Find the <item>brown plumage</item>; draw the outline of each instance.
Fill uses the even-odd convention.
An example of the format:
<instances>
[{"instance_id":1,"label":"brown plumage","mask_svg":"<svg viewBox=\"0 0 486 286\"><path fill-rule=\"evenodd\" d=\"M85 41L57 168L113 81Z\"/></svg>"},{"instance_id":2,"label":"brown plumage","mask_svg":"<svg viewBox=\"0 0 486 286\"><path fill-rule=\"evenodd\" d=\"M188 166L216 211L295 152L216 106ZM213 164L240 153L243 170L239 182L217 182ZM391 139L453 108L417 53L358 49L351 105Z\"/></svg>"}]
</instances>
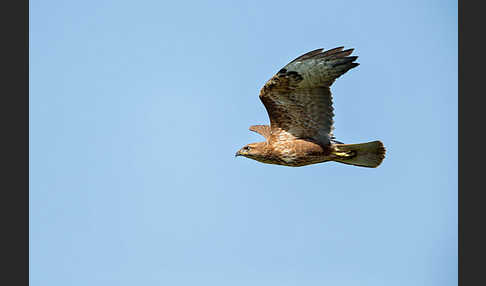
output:
<instances>
[{"instance_id":1,"label":"brown plumage","mask_svg":"<svg viewBox=\"0 0 486 286\"><path fill-rule=\"evenodd\" d=\"M265 137L266 141L246 145L237 152L235 156L242 156L266 163L297 167L329 161L333 161L363 167L378 167L384 158L385 152L383 144L379 141L357 144L343 144L335 140L333 134L333 115L332 98L330 87L336 79L359 64L354 62L358 58L351 55L353 49L343 50L343 46L326 51L319 49L312 51L300 56L289 63L273 76L262 88L259 96L266 109L270 119L270 125L253 125L249 129L260 134Z\"/></svg>"}]
</instances>

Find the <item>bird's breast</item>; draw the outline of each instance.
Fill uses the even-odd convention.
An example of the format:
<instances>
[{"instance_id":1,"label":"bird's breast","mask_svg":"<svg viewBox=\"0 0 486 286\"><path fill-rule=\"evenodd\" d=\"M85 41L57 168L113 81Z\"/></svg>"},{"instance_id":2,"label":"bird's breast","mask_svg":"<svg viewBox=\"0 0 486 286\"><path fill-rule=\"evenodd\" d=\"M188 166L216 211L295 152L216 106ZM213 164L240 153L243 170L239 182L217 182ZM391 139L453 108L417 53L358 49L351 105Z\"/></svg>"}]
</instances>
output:
<instances>
[{"instance_id":1,"label":"bird's breast","mask_svg":"<svg viewBox=\"0 0 486 286\"><path fill-rule=\"evenodd\" d=\"M301 166L328 161L330 158L329 156L331 151L329 147L324 147L316 143L307 140L297 139L299 140L294 140L282 142L278 142L273 145L272 156L270 156L276 163L273 164L278 164L290 166Z\"/></svg>"}]
</instances>

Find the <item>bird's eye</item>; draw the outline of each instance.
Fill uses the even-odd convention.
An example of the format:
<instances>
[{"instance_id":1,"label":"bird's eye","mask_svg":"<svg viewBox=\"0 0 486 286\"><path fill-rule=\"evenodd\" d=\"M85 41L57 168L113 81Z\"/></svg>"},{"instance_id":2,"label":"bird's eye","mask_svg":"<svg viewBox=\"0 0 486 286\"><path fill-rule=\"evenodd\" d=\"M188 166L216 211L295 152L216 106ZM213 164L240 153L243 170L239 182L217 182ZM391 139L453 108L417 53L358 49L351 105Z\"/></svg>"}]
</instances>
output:
<instances>
[{"instance_id":1,"label":"bird's eye","mask_svg":"<svg viewBox=\"0 0 486 286\"><path fill-rule=\"evenodd\" d=\"M243 148L245 151L249 151L250 149L250 147L249 146L246 146Z\"/></svg>"}]
</instances>

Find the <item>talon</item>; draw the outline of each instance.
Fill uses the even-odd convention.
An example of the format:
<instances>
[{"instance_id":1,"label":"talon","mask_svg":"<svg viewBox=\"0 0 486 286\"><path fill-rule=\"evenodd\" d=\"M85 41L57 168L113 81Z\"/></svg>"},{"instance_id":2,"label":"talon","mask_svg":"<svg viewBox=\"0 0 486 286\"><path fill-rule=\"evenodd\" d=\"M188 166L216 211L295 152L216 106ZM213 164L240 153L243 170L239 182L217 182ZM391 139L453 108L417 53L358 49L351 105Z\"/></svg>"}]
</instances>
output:
<instances>
[{"instance_id":1,"label":"talon","mask_svg":"<svg viewBox=\"0 0 486 286\"><path fill-rule=\"evenodd\" d=\"M338 151L334 153L336 155L340 157L348 158L353 157L355 156L355 152L353 151L344 151L342 152Z\"/></svg>"}]
</instances>

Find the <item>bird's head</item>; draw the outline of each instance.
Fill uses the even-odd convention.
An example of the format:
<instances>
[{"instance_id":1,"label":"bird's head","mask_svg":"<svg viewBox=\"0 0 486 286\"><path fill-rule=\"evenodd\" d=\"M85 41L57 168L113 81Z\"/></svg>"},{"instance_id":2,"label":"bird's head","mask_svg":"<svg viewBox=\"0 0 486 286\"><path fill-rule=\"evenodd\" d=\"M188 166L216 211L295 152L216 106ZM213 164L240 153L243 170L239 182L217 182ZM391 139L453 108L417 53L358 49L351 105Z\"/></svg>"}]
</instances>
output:
<instances>
[{"instance_id":1,"label":"bird's head","mask_svg":"<svg viewBox=\"0 0 486 286\"><path fill-rule=\"evenodd\" d=\"M235 157L240 156L242 156L253 159L258 160L262 157L266 155L265 152L266 142L261 142L257 143L253 143L249 144L246 145L236 152Z\"/></svg>"}]
</instances>

